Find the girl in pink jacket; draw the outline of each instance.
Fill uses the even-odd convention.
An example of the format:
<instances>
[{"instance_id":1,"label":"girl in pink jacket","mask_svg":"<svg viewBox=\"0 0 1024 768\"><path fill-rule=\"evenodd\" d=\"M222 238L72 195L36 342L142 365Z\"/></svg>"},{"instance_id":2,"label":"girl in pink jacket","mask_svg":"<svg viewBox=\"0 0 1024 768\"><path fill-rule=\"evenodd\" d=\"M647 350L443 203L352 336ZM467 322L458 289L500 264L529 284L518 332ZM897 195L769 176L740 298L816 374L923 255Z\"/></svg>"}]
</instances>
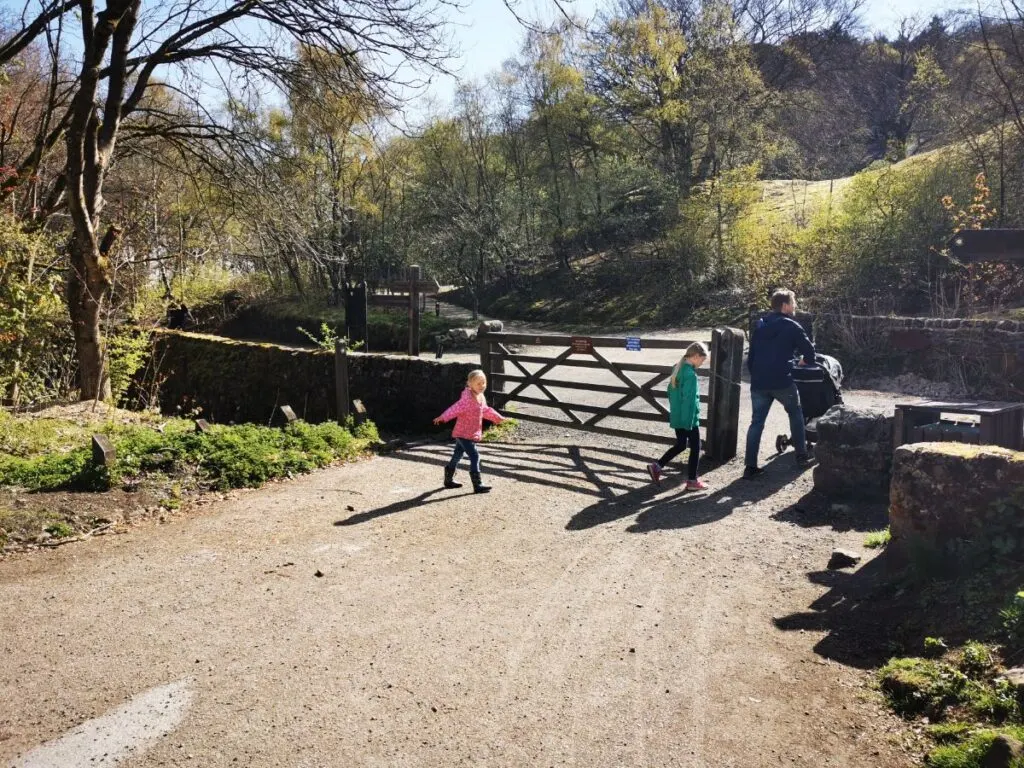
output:
<instances>
[{"instance_id":1,"label":"girl in pink jacket","mask_svg":"<svg viewBox=\"0 0 1024 768\"><path fill-rule=\"evenodd\" d=\"M482 437L483 418L496 424L503 422L503 417L495 410L487 405L484 394L487 384L487 378L483 370L474 370L469 373L466 386L459 400L433 421L435 425L455 419L456 423L452 433L456 442L452 458L445 468L444 488L459 488L463 485L454 481L454 475L459 462L464 454L468 455L470 462L470 475L475 493L488 493L491 488L482 484L480 472L480 459L476 444Z\"/></svg>"}]
</instances>

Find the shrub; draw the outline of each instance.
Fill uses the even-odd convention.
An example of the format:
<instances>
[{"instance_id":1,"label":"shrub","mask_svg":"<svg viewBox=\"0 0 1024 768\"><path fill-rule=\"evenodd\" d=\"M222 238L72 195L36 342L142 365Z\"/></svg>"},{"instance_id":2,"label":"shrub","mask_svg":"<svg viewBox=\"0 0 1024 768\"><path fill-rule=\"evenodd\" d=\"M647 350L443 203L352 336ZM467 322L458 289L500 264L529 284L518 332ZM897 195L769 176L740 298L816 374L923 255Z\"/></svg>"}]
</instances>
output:
<instances>
[{"instance_id":1,"label":"shrub","mask_svg":"<svg viewBox=\"0 0 1024 768\"><path fill-rule=\"evenodd\" d=\"M38 491L65 489L99 490L152 473L171 475L195 475L201 484L220 489L258 486L271 479L311 470L338 460L354 458L378 439L375 425L368 421L353 430L331 423L313 425L298 421L282 430L255 425L215 426L206 433L194 433L190 421L176 420L167 423L162 432L150 427L107 424L102 427L114 443L117 460L110 473L92 465L87 431L83 428L74 437L86 444L72 450L53 450L59 437L55 431L49 434L50 444L38 439L35 447L44 451L20 456L0 452L0 484ZM0 430L0 438L11 429Z\"/></svg>"}]
</instances>

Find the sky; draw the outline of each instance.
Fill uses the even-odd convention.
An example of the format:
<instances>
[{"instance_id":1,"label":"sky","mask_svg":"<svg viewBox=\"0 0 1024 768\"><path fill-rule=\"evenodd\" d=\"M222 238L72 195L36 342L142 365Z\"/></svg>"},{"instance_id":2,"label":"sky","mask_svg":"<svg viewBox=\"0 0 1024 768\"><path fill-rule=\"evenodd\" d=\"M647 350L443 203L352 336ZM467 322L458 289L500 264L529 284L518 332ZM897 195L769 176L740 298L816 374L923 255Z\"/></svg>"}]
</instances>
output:
<instances>
[{"instance_id":1,"label":"sky","mask_svg":"<svg viewBox=\"0 0 1024 768\"><path fill-rule=\"evenodd\" d=\"M453 63L463 78L483 80L489 72L499 69L504 61L517 54L523 35L523 30L502 0L465 0L465 10L457 16L452 15L454 44L462 51L458 61ZM892 34L901 19L910 16L928 17L935 13L964 5L956 0L864 0L862 15L867 32ZM518 0L514 6L518 14L524 18L553 20L557 11L552 0ZM451 100L455 87L455 80L441 77L436 79L430 90L431 97L441 105ZM599 8L604 7L606 0L569 0L563 5L584 18L593 17Z\"/></svg>"}]
</instances>

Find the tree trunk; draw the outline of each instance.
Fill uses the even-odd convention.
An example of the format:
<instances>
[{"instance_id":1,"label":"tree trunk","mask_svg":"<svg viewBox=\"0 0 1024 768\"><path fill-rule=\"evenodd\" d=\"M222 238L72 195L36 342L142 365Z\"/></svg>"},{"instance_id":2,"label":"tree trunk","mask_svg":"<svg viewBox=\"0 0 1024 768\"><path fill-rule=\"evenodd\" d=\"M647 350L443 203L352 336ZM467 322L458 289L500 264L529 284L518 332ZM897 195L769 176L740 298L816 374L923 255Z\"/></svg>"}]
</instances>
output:
<instances>
[{"instance_id":1,"label":"tree trunk","mask_svg":"<svg viewBox=\"0 0 1024 768\"><path fill-rule=\"evenodd\" d=\"M109 283L101 269L89 266L103 263L104 258L91 239L84 247L78 237L72 237L69 247L71 267L67 288L68 307L74 334L79 368L80 400L107 399L111 396L110 383L104 360L100 321L102 304L109 288Z\"/></svg>"}]
</instances>

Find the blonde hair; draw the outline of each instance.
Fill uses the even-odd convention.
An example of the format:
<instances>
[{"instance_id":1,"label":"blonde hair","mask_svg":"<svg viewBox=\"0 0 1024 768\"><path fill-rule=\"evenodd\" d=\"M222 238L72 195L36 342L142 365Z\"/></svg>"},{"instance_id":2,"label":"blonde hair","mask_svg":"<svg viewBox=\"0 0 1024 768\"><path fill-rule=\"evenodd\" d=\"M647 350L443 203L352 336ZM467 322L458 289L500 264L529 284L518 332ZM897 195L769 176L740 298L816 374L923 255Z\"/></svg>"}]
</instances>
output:
<instances>
[{"instance_id":1,"label":"blonde hair","mask_svg":"<svg viewBox=\"0 0 1024 768\"><path fill-rule=\"evenodd\" d=\"M684 363L689 359L695 357L700 357L707 358L709 355L706 345L701 342L694 342L687 347L683 355L673 368L670 378L670 382L672 386L678 386L678 379L679 373Z\"/></svg>"},{"instance_id":2,"label":"blonde hair","mask_svg":"<svg viewBox=\"0 0 1024 768\"><path fill-rule=\"evenodd\" d=\"M486 379L486 373L481 369L473 369L467 376L467 381L466 379L467 388L474 381L481 378ZM474 393L476 400L482 404L486 404L486 400L483 393Z\"/></svg>"}]
</instances>

